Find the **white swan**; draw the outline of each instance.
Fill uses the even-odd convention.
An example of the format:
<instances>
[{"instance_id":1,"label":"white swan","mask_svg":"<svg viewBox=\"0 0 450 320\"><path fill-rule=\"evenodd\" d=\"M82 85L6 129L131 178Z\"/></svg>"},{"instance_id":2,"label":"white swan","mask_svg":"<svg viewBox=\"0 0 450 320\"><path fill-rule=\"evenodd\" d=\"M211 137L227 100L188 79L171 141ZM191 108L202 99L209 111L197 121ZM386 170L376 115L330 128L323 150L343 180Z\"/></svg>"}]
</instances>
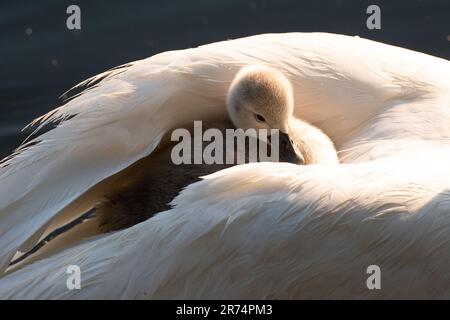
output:
<instances>
[{"instance_id":1,"label":"white swan","mask_svg":"<svg viewBox=\"0 0 450 320\"><path fill-rule=\"evenodd\" d=\"M203 176L233 166L227 163L205 164L173 164L172 151L177 142L163 142L163 146L123 171L110 190L106 190L95 203L94 215L90 214L82 219L83 226L70 221L71 229L67 231L67 225L61 228L64 232L56 231L42 240L29 252L11 262L12 266L7 270L12 271L41 258L45 257L86 237L126 228L150 218L155 214L170 208L169 204L180 191L188 185L199 180ZM202 124L202 131L213 128L220 131L226 137L226 130L231 128L250 129L266 129L269 134L272 129L279 129L279 160L297 164L338 163L337 154L332 142L321 130L293 116L294 102L291 84L281 72L264 66L248 66L241 69L232 82L227 95L227 108L230 119L217 119ZM233 149L236 159L240 158L246 162L259 161L250 157L250 151L235 144ZM191 147L191 161L195 158L193 145ZM195 130L191 124L188 128L192 135ZM227 153L225 141L223 146L223 156ZM204 140L202 150L210 143Z\"/></svg>"},{"instance_id":2,"label":"white swan","mask_svg":"<svg viewBox=\"0 0 450 320\"><path fill-rule=\"evenodd\" d=\"M38 137L39 143L19 151L17 155L4 163L0 173L0 236L2 265L5 269L16 250L26 250L44 234L91 206L96 193L114 183L114 176L103 183L98 183L151 152L163 134L173 128L198 118L225 116L224 100L227 87L239 67L248 64L273 64L290 78L296 97L295 113L324 130L334 141L346 164L302 166L263 163L240 166L218 172L191 186L175 200L176 207L128 229L94 239L27 266L0 279L0 298L306 298L405 297L449 298L450 258L447 248L450 230L449 199L450 121L448 76L450 63L442 59L354 37L314 33L264 35L213 44L193 49L163 53L99 76L106 78L41 121L65 120L57 128ZM83 290L67 290L65 268L71 264L80 265ZM367 290L365 269L372 264L381 266L382 290Z\"/></svg>"},{"instance_id":3,"label":"white swan","mask_svg":"<svg viewBox=\"0 0 450 320\"><path fill-rule=\"evenodd\" d=\"M228 119L204 123L203 130L213 128L220 131L224 137L229 128L252 129L266 129L268 133L273 129L279 129L279 160L297 164L338 163L336 151L330 139L319 129L293 116L293 94L290 82L276 69L259 66L249 66L241 69L233 81L227 95L227 110L234 124ZM116 185L113 191L104 195L95 208L95 215L98 222L100 231L105 232L122 229L143 221L162 211L169 209L169 204L181 190L201 177L232 166L233 164L222 163L208 164L173 164L171 158L172 150L177 143L171 142L140 161L124 174L120 186ZM246 163L251 162L250 151L234 145L233 150L236 158L242 157ZM227 152L225 141L222 146L224 156ZM194 148L191 148L191 159L194 159ZM203 141L203 149L208 145L208 141ZM195 130L191 128L191 133Z\"/></svg>"}]
</instances>

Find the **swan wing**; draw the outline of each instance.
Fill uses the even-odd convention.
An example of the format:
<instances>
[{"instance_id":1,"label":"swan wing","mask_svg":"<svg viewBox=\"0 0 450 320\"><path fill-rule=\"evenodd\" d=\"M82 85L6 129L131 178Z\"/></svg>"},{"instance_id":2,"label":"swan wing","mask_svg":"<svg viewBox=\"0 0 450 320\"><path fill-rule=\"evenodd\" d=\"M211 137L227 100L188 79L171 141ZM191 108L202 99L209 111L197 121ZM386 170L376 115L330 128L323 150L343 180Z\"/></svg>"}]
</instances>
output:
<instances>
[{"instance_id":1,"label":"swan wing","mask_svg":"<svg viewBox=\"0 0 450 320\"><path fill-rule=\"evenodd\" d=\"M174 200L175 207L129 229L92 239L32 264L0 279L0 299L115 299L176 298L181 299L348 298L450 298L447 284L450 279L448 250L450 226L448 182L444 180L450 171L427 166L418 167L415 159L431 160L417 152L403 157L376 160L371 163L340 165L317 165L301 167L288 164L259 163L239 166L218 172L195 184L191 185ZM369 276L366 271L371 264L381 268L382 290L367 290L366 281ZM79 266L81 274L81 290L68 290L67 283L69 276L66 269L71 265ZM444 164L450 159L450 152L435 150Z\"/></svg>"}]
</instances>

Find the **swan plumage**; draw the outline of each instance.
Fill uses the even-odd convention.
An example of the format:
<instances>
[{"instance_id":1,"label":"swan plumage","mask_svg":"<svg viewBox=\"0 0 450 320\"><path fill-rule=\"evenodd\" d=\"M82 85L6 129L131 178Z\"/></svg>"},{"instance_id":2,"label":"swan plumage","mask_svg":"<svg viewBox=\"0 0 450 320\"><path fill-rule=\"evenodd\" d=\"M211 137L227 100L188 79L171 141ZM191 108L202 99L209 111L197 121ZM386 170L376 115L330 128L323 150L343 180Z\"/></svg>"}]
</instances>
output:
<instances>
[{"instance_id":1,"label":"swan plumage","mask_svg":"<svg viewBox=\"0 0 450 320\"><path fill-rule=\"evenodd\" d=\"M196 119L225 116L226 91L238 69L247 64L275 65L291 81L295 97L295 114L322 129L335 143L343 164L300 166L281 164L250 164L221 171L189 187L174 200L175 207L129 229L90 240L27 266L0 279L0 297L130 298L141 297L207 297L269 297L417 297L448 298L449 256L446 249L450 225L448 169L450 137L449 83L450 63L443 59L355 37L315 33L261 35L160 54L95 77L89 81L102 80L42 119L44 123L63 120L56 128L35 138L35 144L21 149L3 163L0 173L1 190L0 195L0 262L4 270L16 251L25 250L53 228L91 207L96 193L103 192L118 172L151 153L167 131ZM368 265L378 263L382 266L383 290L368 292L364 282L354 281ZM85 282L85 289L69 291L65 288L64 267L68 264L80 264ZM330 277L336 281L324 287Z\"/></svg>"},{"instance_id":2,"label":"swan plumage","mask_svg":"<svg viewBox=\"0 0 450 320\"><path fill-rule=\"evenodd\" d=\"M445 235L449 228L447 210L449 195L441 178L442 171L436 167L425 166L417 175L410 175L411 170L417 170L416 153L395 159L382 159L348 166L330 165L297 166L290 164L257 163L243 165L220 171L189 187L174 202L175 207L135 226L70 248L6 276L0 280L0 298L138 299L155 298L167 299L269 298L449 298L448 283L450 276L446 271L450 262L447 252L448 239ZM382 271L382 290L367 290L367 266L378 264ZM77 264L82 272L81 290L66 290L67 266ZM450 152L438 149L429 151L436 152L442 165L450 160ZM428 162L435 157L428 152L419 158ZM401 164L394 174L389 166L397 161ZM387 178L383 181L376 179L381 173ZM431 188L429 181L441 181Z\"/></svg>"}]
</instances>

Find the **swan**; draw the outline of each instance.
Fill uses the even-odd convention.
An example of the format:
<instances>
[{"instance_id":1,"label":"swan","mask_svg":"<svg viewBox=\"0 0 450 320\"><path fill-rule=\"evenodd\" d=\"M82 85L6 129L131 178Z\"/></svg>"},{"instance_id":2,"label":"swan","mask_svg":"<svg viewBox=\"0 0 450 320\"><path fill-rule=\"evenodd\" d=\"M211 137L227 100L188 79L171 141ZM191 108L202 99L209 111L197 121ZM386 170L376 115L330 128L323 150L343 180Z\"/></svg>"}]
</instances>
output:
<instances>
[{"instance_id":1,"label":"swan","mask_svg":"<svg viewBox=\"0 0 450 320\"><path fill-rule=\"evenodd\" d=\"M260 35L210 44L190 49L167 52L117 68L94 77L81 84L87 87L84 92L33 123L39 126L57 121L56 128L37 136L4 161L0 170L0 259L2 270L6 270L12 258L18 251L25 252L48 233L92 207L96 199L119 180L124 169L153 152L165 134L200 117L204 120L228 117L224 103L229 85L241 66L255 64L276 67L291 81L296 102L294 115L320 128L335 144L341 163L300 166L287 163L252 163L221 170L189 186L172 201L172 208L129 228L88 239L2 276L0 282L0 298L124 298L450 298L450 256L447 249L450 231L450 185L448 181L450 156L449 61L432 56L356 37L319 33L288 33ZM68 290L66 268L74 263L82 272L81 290ZM381 271L381 289L371 290L366 285L369 265L378 265Z\"/></svg>"},{"instance_id":2,"label":"swan","mask_svg":"<svg viewBox=\"0 0 450 320\"><path fill-rule=\"evenodd\" d=\"M280 157L288 162L304 164L325 163L337 163L338 159L333 142L318 128L293 115L294 105L294 97L291 82L280 72L272 68L259 66L248 66L240 70L230 85L227 96L227 108L229 116L234 126L245 130L253 128L260 129L278 129L280 133ZM292 149L298 152L288 152Z\"/></svg>"},{"instance_id":3,"label":"swan","mask_svg":"<svg viewBox=\"0 0 450 320\"><path fill-rule=\"evenodd\" d=\"M282 73L275 69L263 66L248 66L241 69L232 82L227 95L227 111L231 119L211 121L203 124L202 130L217 129L225 136L226 130L231 128L250 129L276 129L281 130L279 157L281 161L291 162L295 164L338 163L337 153L331 140L319 129L293 116L294 101L291 84ZM113 189L104 194L94 207L94 213L79 222L88 222L90 230L88 234L84 233L83 237L122 229L143 221L162 211L169 209L169 204L180 191L189 184L199 180L203 176L234 165L225 163L205 164L174 164L171 158L176 143L171 141L162 148L159 148L149 156L139 161L123 174L124 179L114 185ZM11 261L15 269L49 254L46 246L50 240L44 239L18 261ZM234 153L243 153L244 162L250 162L248 149L242 150L234 144ZM63 233L63 239L70 238L75 231ZM50 236L53 242L60 233L56 232ZM68 242L58 238L58 242L67 246ZM77 240L82 236L76 228ZM203 141L203 149L208 145L207 141ZM195 157L191 147L191 160ZM193 133L195 129L192 125L189 132ZM56 250L52 241L52 251ZM226 153L225 143L222 152ZM72 228L77 225L71 222Z\"/></svg>"},{"instance_id":4,"label":"swan","mask_svg":"<svg viewBox=\"0 0 450 320\"><path fill-rule=\"evenodd\" d=\"M338 163L337 153L331 140L319 129L292 115L294 106L293 95L291 84L282 73L272 68L260 66L249 66L241 69L232 82L227 95L227 110L231 120L214 121L203 124L203 130L212 129L219 129L225 136L225 131L230 128L251 129L276 129L280 130L280 148L279 152L280 160L297 164ZM171 160L171 153L175 143L173 142L139 162L127 176L121 187L116 186L112 193L105 194L102 199L95 207L95 213L101 232L108 232L122 229L143 221L162 211L169 209L169 204L178 193L186 186L200 179L200 177L223 169L233 165L227 164L173 164ZM234 152L243 152L245 161L250 162L248 150L239 150L234 146ZM204 140L203 148L208 144ZM191 133L195 130L190 128Z\"/></svg>"}]
</instances>

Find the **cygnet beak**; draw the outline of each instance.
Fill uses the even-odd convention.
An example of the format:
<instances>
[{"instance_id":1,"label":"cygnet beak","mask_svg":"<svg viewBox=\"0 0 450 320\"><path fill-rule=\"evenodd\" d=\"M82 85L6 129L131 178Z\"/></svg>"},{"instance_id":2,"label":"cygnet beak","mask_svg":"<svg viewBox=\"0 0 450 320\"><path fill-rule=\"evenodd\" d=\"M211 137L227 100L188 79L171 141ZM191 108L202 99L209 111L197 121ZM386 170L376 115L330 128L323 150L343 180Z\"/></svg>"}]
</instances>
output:
<instances>
[{"instance_id":1,"label":"cygnet beak","mask_svg":"<svg viewBox=\"0 0 450 320\"><path fill-rule=\"evenodd\" d=\"M289 135L280 131L279 134L279 158L280 162L287 162L295 164L301 165L305 164L305 160L303 156L296 146L295 142L291 139Z\"/></svg>"}]
</instances>

